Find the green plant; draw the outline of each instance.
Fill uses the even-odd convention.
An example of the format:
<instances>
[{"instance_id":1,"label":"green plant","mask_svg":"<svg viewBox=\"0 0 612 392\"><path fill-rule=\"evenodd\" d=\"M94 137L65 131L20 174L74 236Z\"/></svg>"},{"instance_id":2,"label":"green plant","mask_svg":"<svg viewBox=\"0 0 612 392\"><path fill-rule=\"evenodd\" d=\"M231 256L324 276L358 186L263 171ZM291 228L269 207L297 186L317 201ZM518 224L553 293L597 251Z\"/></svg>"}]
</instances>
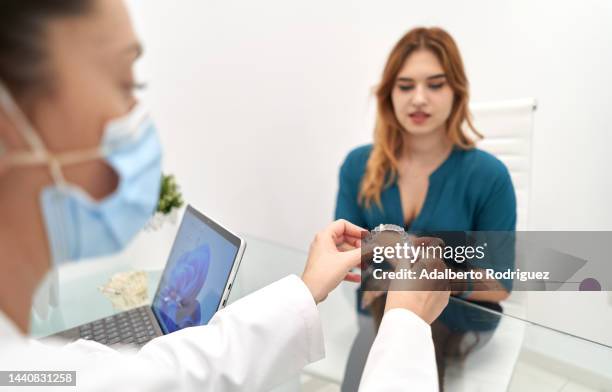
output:
<instances>
[{"instance_id":1,"label":"green plant","mask_svg":"<svg viewBox=\"0 0 612 392\"><path fill-rule=\"evenodd\" d=\"M179 188L173 175L162 175L162 180L159 199L157 207L157 211L168 215L173 208L179 208L184 204Z\"/></svg>"}]
</instances>

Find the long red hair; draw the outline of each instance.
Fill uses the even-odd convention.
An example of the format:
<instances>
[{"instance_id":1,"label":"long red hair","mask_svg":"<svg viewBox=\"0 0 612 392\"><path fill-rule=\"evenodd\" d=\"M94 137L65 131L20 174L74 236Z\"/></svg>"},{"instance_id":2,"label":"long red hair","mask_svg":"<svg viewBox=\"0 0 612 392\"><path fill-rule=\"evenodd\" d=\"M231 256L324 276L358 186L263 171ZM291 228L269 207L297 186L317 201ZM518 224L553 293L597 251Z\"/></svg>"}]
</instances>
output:
<instances>
[{"instance_id":1,"label":"long red hair","mask_svg":"<svg viewBox=\"0 0 612 392\"><path fill-rule=\"evenodd\" d=\"M481 134L474 128L468 108L469 93L468 82L459 50L452 37L440 27L426 28L420 27L410 31L402 37L391 51L383 72L381 81L376 89L377 109L377 116L374 134L374 145L366 167L358 198L360 203L369 208L373 200L382 209L380 196L383 188L395 181L397 174L398 161L404 146L403 129L395 115L391 96L398 75L408 57L416 50L425 49L431 51L437 58L445 72L447 81L454 94L452 109L446 123L446 132L453 144L464 149L474 148L475 139L482 138ZM465 123L474 136L470 138L464 128Z\"/></svg>"}]
</instances>

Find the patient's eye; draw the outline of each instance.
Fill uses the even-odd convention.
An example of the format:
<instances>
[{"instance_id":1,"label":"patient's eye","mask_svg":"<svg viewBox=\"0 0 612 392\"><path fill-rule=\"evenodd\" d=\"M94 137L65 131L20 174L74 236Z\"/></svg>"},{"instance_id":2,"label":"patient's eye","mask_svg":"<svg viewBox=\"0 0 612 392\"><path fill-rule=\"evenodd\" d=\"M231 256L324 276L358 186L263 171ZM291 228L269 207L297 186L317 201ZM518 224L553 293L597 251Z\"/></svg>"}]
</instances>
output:
<instances>
[{"instance_id":1,"label":"patient's eye","mask_svg":"<svg viewBox=\"0 0 612 392\"><path fill-rule=\"evenodd\" d=\"M400 91L410 91L414 89L414 85L408 84L398 84L397 87L398 87Z\"/></svg>"},{"instance_id":2,"label":"patient's eye","mask_svg":"<svg viewBox=\"0 0 612 392\"><path fill-rule=\"evenodd\" d=\"M440 82L438 83L431 83L429 84L429 88L433 90L438 90L442 88L445 84L445 82Z\"/></svg>"}]
</instances>

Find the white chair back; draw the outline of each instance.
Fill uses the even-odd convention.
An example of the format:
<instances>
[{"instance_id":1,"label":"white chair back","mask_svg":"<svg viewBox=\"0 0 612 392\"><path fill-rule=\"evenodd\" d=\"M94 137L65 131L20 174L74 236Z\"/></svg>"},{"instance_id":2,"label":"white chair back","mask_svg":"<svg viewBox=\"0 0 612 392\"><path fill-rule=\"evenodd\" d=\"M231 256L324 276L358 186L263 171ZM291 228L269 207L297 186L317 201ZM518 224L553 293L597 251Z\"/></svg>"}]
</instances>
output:
<instances>
[{"instance_id":1,"label":"white chair back","mask_svg":"<svg viewBox=\"0 0 612 392\"><path fill-rule=\"evenodd\" d=\"M473 116L474 125L479 132L484 135L484 139L477 143L477 147L493 154L507 166L511 175L517 198L517 230L525 230L530 228L528 211L530 202L532 171L532 144L534 129L534 114L536 107L536 100L533 98L517 99L518 100L476 103L469 106Z\"/></svg>"}]
</instances>

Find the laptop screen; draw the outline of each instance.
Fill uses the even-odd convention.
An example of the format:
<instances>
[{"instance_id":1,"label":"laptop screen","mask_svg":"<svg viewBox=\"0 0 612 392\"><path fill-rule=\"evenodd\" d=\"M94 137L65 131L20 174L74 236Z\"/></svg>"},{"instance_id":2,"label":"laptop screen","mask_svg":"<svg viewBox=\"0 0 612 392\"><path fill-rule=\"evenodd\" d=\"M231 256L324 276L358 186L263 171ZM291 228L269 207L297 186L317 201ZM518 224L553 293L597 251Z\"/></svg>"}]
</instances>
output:
<instances>
[{"instance_id":1,"label":"laptop screen","mask_svg":"<svg viewBox=\"0 0 612 392\"><path fill-rule=\"evenodd\" d=\"M153 301L152 308L162 329L165 334L187 327L207 324L217 310L238 252L240 245L240 239L227 231L188 205L178 231L157 291Z\"/></svg>"}]
</instances>

